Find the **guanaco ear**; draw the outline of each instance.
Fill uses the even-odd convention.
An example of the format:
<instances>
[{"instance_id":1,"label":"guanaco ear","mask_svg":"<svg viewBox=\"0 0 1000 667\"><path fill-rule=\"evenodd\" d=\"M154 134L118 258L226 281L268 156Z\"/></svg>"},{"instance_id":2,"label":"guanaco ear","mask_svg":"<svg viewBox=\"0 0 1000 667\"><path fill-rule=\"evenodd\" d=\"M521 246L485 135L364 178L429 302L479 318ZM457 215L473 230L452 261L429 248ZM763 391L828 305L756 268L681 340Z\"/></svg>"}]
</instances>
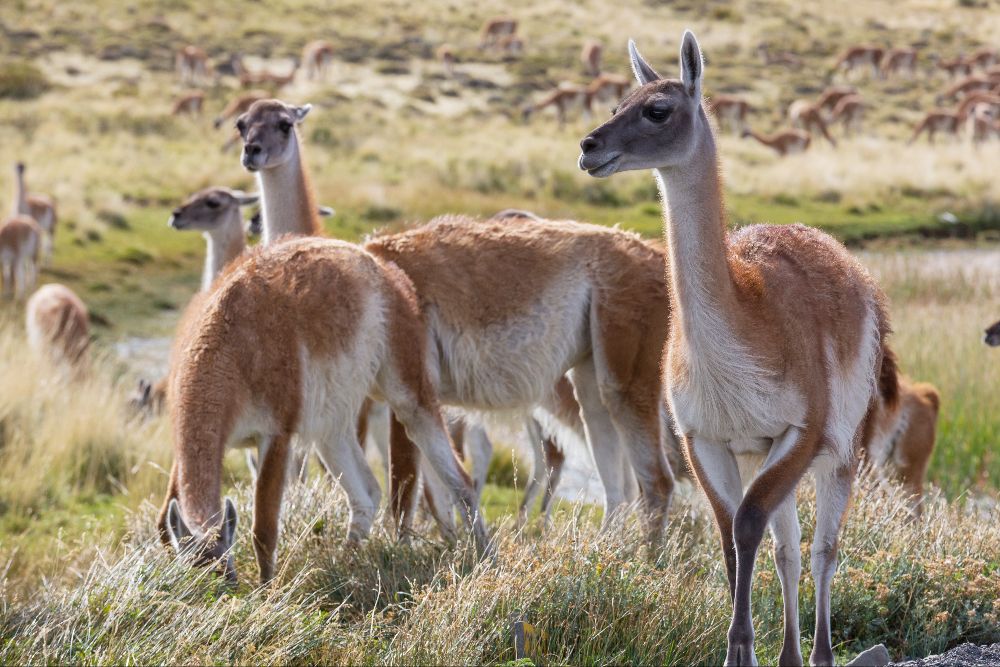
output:
<instances>
[{"instance_id":1,"label":"guanaco ear","mask_svg":"<svg viewBox=\"0 0 1000 667\"><path fill-rule=\"evenodd\" d=\"M230 190L229 193L237 202L239 206L247 206L258 202L260 198L259 193L249 193L239 190Z\"/></svg>"},{"instance_id":2,"label":"guanaco ear","mask_svg":"<svg viewBox=\"0 0 1000 667\"><path fill-rule=\"evenodd\" d=\"M238 520L237 511L234 502L228 497L226 497L224 515L221 533L224 545L231 546L234 542L234 538Z\"/></svg>"},{"instance_id":3,"label":"guanaco ear","mask_svg":"<svg viewBox=\"0 0 1000 667\"><path fill-rule=\"evenodd\" d=\"M640 54L637 49L634 41L630 39L628 42L628 51L633 72L636 79L640 86L650 82L658 80L661 78L658 74L645 60Z\"/></svg>"},{"instance_id":4,"label":"guanaco ear","mask_svg":"<svg viewBox=\"0 0 1000 667\"><path fill-rule=\"evenodd\" d=\"M312 108L312 105L308 103L298 107L292 107L292 110L295 116L296 124L301 124Z\"/></svg>"},{"instance_id":5,"label":"guanaco ear","mask_svg":"<svg viewBox=\"0 0 1000 667\"><path fill-rule=\"evenodd\" d=\"M704 66L702 52L695 36L690 30L686 30L683 36L680 52L680 59L681 79L687 93L700 103L702 94L702 81Z\"/></svg>"},{"instance_id":6,"label":"guanaco ear","mask_svg":"<svg viewBox=\"0 0 1000 667\"><path fill-rule=\"evenodd\" d=\"M166 525L169 539L174 551L179 554L182 550L181 542L192 535L181 515L179 505L176 499L171 499L168 508Z\"/></svg>"},{"instance_id":7,"label":"guanaco ear","mask_svg":"<svg viewBox=\"0 0 1000 667\"><path fill-rule=\"evenodd\" d=\"M142 400L143 406L151 402L151 396L152 386L150 382L145 380L140 380L140 389Z\"/></svg>"},{"instance_id":8,"label":"guanaco ear","mask_svg":"<svg viewBox=\"0 0 1000 667\"><path fill-rule=\"evenodd\" d=\"M336 214L333 208L325 206L318 206L318 212L321 217L331 217Z\"/></svg>"}]
</instances>

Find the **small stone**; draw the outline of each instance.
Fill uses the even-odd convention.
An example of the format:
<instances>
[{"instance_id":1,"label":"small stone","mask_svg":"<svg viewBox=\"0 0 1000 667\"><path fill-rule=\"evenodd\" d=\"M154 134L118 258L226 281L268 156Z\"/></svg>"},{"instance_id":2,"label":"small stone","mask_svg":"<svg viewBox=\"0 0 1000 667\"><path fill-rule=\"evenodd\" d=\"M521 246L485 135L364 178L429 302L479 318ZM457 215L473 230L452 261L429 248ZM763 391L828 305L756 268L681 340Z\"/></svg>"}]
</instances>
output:
<instances>
[{"instance_id":1,"label":"small stone","mask_svg":"<svg viewBox=\"0 0 1000 667\"><path fill-rule=\"evenodd\" d=\"M848 663L846 667L883 667L889 664L890 658L887 648L882 644L877 644L861 653Z\"/></svg>"}]
</instances>

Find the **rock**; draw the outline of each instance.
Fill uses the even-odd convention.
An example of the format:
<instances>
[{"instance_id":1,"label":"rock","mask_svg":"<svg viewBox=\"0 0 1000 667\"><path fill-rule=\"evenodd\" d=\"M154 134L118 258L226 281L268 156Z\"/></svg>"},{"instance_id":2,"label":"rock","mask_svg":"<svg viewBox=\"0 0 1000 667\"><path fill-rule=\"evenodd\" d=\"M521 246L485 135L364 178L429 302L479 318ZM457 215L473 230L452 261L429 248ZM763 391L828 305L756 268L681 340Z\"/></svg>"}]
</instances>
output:
<instances>
[{"instance_id":1,"label":"rock","mask_svg":"<svg viewBox=\"0 0 1000 667\"><path fill-rule=\"evenodd\" d=\"M891 667L995 667L1000 665L1000 642L989 646L982 646L966 643L942 654L898 663L891 663Z\"/></svg>"},{"instance_id":2,"label":"rock","mask_svg":"<svg viewBox=\"0 0 1000 667\"><path fill-rule=\"evenodd\" d=\"M882 643L865 650L848 663L846 667L884 667L890 663L890 657L887 649Z\"/></svg>"}]
</instances>

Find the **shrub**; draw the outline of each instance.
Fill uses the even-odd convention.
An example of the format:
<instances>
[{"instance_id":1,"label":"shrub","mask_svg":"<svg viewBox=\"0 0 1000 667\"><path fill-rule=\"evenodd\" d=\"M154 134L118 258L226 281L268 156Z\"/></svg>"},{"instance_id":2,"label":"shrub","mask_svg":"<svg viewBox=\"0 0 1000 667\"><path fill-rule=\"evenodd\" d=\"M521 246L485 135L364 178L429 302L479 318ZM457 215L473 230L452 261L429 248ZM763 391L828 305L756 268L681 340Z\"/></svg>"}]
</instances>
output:
<instances>
[{"instance_id":1,"label":"shrub","mask_svg":"<svg viewBox=\"0 0 1000 667\"><path fill-rule=\"evenodd\" d=\"M0 64L0 98L6 98L24 100L36 98L50 88L50 84L41 70L32 63L17 61Z\"/></svg>"}]
</instances>

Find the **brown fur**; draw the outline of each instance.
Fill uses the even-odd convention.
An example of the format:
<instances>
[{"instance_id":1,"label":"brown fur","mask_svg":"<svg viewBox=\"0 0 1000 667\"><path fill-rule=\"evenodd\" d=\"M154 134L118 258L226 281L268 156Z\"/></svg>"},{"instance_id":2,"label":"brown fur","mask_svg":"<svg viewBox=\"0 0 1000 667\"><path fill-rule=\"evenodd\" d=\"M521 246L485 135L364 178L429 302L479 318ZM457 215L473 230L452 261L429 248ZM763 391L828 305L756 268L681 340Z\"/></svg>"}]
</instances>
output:
<instances>
[{"instance_id":1,"label":"brown fur","mask_svg":"<svg viewBox=\"0 0 1000 667\"><path fill-rule=\"evenodd\" d=\"M916 70L916 61L917 55L915 49L903 47L895 47L886 51L881 59L880 66L881 73L883 77L898 74L905 71L911 76L915 74Z\"/></svg>"},{"instance_id":2,"label":"brown fur","mask_svg":"<svg viewBox=\"0 0 1000 667\"><path fill-rule=\"evenodd\" d=\"M176 99L172 107L171 114L176 116L181 115L187 115L200 116L202 112L204 100L204 93L200 91L189 91Z\"/></svg>"},{"instance_id":3,"label":"brown fur","mask_svg":"<svg viewBox=\"0 0 1000 667\"><path fill-rule=\"evenodd\" d=\"M622 97L631 85L629 79L620 75L604 73L598 76L586 86L584 101L584 108L587 113L593 113L593 108L594 102L608 96L616 102Z\"/></svg>"},{"instance_id":4,"label":"brown fur","mask_svg":"<svg viewBox=\"0 0 1000 667\"><path fill-rule=\"evenodd\" d=\"M957 137L959 130L964 119L955 112L941 109L937 109L928 112L916 127L915 130L908 143L912 144L919 136L923 132L927 131L929 143L933 144L935 133L939 132L943 132L951 135Z\"/></svg>"},{"instance_id":5,"label":"brown fur","mask_svg":"<svg viewBox=\"0 0 1000 667\"><path fill-rule=\"evenodd\" d=\"M840 122L843 126L845 135L849 135L852 130L859 131L865 108L865 104L862 97L858 95L850 95L840 99L832 111L831 118L832 123Z\"/></svg>"},{"instance_id":6,"label":"brown fur","mask_svg":"<svg viewBox=\"0 0 1000 667\"><path fill-rule=\"evenodd\" d=\"M760 143L775 151L780 156L785 156L794 152L801 152L807 149L811 142L811 137L808 132L795 129L784 129L769 135L762 134L752 130L748 129L743 132L743 137L752 137Z\"/></svg>"},{"instance_id":7,"label":"brown fur","mask_svg":"<svg viewBox=\"0 0 1000 667\"><path fill-rule=\"evenodd\" d=\"M847 96L857 94L857 89L852 86L837 85L826 88L817 100L817 106L822 110L827 110L832 111L840 100Z\"/></svg>"},{"instance_id":8,"label":"brown fur","mask_svg":"<svg viewBox=\"0 0 1000 667\"><path fill-rule=\"evenodd\" d=\"M526 122L534 114L550 106L555 108L560 127L565 124L567 110L573 105L579 103L585 109L589 100L587 88L566 82L563 82L537 102L526 106L522 110L522 117Z\"/></svg>"},{"instance_id":9,"label":"brown fur","mask_svg":"<svg viewBox=\"0 0 1000 667\"><path fill-rule=\"evenodd\" d=\"M788 111L789 120L793 125L799 125L807 132L820 134L829 141L831 145L836 146L836 142L829 133L826 122L823 117L821 105L817 104L813 104L805 100L797 100L790 105Z\"/></svg>"},{"instance_id":10,"label":"brown fur","mask_svg":"<svg viewBox=\"0 0 1000 667\"><path fill-rule=\"evenodd\" d=\"M0 275L3 285L3 296L20 298L33 287L37 272L37 265L42 236L44 232L34 219L26 215L14 215L6 220L0 227L0 263L2 267ZM23 282L19 279L17 271L18 266L24 267Z\"/></svg>"},{"instance_id":11,"label":"brown fur","mask_svg":"<svg viewBox=\"0 0 1000 667\"><path fill-rule=\"evenodd\" d=\"M993 82L986 76L968 76L946 89L942 94L938 96L938 102L954 100L978 91L989 92L994 86Z\"/></svg>"},{"instance_id":12,"label":"brown fur","mask_svg":"<svg viewBox=\"0 0 1000 667\"><path fill-rule=\"evenodd\" d=\"M208 63L208 56L204 50L194 45L185 45L178 50L175 57L175 68L182 82L189 85L197 83L207 75Z\"/></svg>"},{"instance_id":13,"label":"brown fur","mask_svg":"<svg viewBox=\"0 0 1000 667\"><path fill-rule=\"evenodd\" d=\"M874 439L883 441L878 445L866 440L864 452L869 458L876 457L872 464L897 475L906 490L912 497L911 511L916 519L921 515L924 481L936 439L936 427L940 406L940 398L935 386L925 383L914 383L901 375L898 379L898 399L894 404L882 398L879 403L875 419Z\"/></svg>"},{"instance_id":14,"label":"brown fur","mask_svg":"<svg viewBox=\"0 0 1000 667\"><path fill-rule=\"evenodd\" d=\"M883 57L884 51L882 47L871 45L860 45L847 48L837 59L833 69L843 69L848 73L866 67L871 67L874 75L878 76L878 66Z\"/></svg>"},{"instance_id":15,"label":"brown fur","mask_svg":"<svg viewBox=\"0 0 1000 667\"><path fill-rule=\"evenodd\" d=\"M269 416L269 446L260 466L254 509L254 540L262 582L273 576L278 519L291 436L298 431L303 412L301 387L304 372L299 350L304 349L315 360L332 360L349 352L355 342L380 333L359 330L368 295L379 294L387 309L386 369L407 391L392 390L395 412L408 422L416 416L436 424L445 438L436 400L422 360L426 334L408 279L397 269L346 243L315 239L298 239L257 250L228 268L212 295L201 303L190 324L183 329L175 348L177 353L169 388L175 458L167 500L161 512L160 529L166 534L171 499L176 496L185 521L205 534L219 523L223 453L251 406ZM228 546L216 538L205 537L201 548L213 560L221 559ZM463 500L468 511L475 511L474 493L467 476ZM366 394L374 389L351 387L356 378L339 378L343 388ZM475 535L484 548L485 532Z\"/></svg>"},{"instance_id":16,"label":"brown fur","mask_svg":"<svg viewBox=\"0 0 1000 667\"><path fill-rule=\"evenodd\" d=\"M723 118L730 124L730 130L739 134L745 129L747 116L753 109L752 105L742 98L736 96L719 94L712 97L708 103L710 113L714 116L721 127Z\"/></svg>"},{"instance_id":17,"label":"brown fur","mask_svg":"<svg viewBox=\"0 0 1000 667\"><path fill-rule=\"evenodd\" d=\"M599 42L593 41L588 41L583 44L580 56L580 60L585 72L591 76L596 77L601 74L601 64L603 52L603 47Z\"/></svg>"},{"instance_id":18,"label":"brown fur","mask_svg":"<svg viewBox=\"0 0 1000 667\"><path fill-rule=\"evenodd\" d=\"M994 111L1000 110L1000 96L991 92L977 91L965 96L955 111L961 119L967 119L972 112L973 108L981 104L985 105Z\"/></svg>"},{"instance_id":19,"label":"brown fur","mask_svg":"<svg viewBox=\"0 0 1000 667\"><path fill-rule=\"evenodd\" d=\"M257 101L270 98L271 94L264 90L251 90L236 97L230 100L213 122L215 128L219 128L225 121L238 116L245 112Z\"/></svg>"},{"instance_id":20,"label":"brown fur","mask_svg":"<svg viewBox=\"0 0 1000 667\"><path fill-rule=\"evenodd\" d=\"M36 351L46 354L54 363L61 364L80 373L85 369L90 341L89 332L89 314L86 306L73 291L63 285L53 283L44 286L35 292L27 302L26 313L26 320L29 342Z\"/></svg>"},{"instance_id":21,"label":"brown fur","mask_svg":"<svg viewBox=\"0 0 1000 667\"><path fill-rule=\"evenodd\" d=\"M315 40L306 44L303 49L301 61L306 73L307 78L311 80L316 80L321 78L325 73L329 63L333 58L335 50L333 46L330 42L323 40Z\"/></svg>"},{"instance_id":22,"label":"brown fur","mask_svg":"<svg viewBox=\"0 0 1000 667\"><path fill-rule=\"evenodd\" d=\"M511 17L496 17L485 22L482 27L481 31L480 48L482 49L493 46L498 46L503 38L516 34L518 26L518 20Z\"/></svg>"}]
</instances>

